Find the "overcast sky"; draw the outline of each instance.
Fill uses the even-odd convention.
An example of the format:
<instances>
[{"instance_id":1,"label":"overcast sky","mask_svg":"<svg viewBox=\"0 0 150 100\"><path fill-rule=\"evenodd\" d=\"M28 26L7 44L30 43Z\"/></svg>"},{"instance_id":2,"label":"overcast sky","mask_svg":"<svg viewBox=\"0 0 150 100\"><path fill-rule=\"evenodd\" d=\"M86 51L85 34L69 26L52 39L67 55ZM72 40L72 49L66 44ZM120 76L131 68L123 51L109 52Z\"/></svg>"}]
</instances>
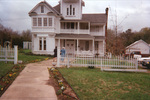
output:
<instances>
[{"instance_id":1,"label":"overcast sky","mask_svg":"<svg viewBox=\"0 0 150 100\"><path fill-rule=\"evenodd\" d=\"M141 28L146 27L150 27L150 0L84 0L85 4L85 7L83 7L83 13L105 13L105 10L107 6L109 9L109 17L108 24L109 28L113 29L114 27L114 26L118 25L118 30L120 31L124 31L130 28L131 29L134 31L139 31ZM28 12L37 4L41 1L44 1L42 0L0 0L0 23L7 27L11 27L13 30L22 32L20 31L24 30L31 29L31 20L29 16L28 17ZM53 6L57 5L59 0L45 0L52 6ZM117 25L116 23L117 21Z\"/></svg>"}]
</instances>

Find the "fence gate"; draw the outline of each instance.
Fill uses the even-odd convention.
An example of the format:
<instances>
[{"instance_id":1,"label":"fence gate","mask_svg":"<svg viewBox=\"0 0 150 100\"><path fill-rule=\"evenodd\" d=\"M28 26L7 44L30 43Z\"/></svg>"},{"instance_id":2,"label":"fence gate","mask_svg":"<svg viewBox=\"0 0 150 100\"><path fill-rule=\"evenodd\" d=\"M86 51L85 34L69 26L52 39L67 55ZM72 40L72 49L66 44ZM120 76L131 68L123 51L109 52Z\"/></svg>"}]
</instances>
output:
<instances>
[{"instance_id":1,"label":"fence gate","mask_svg":"<svg viewBox=\"0 0 150 100\"><path fill-rule=\"evenodd\" d=\"M17 64L18 60L18 46L14 46L14 48L6 47L4 48L0 46L0 61L5 61L7 63L9 61L15 62L13 63L16 64Z\"/></svg>"}]
</instances>

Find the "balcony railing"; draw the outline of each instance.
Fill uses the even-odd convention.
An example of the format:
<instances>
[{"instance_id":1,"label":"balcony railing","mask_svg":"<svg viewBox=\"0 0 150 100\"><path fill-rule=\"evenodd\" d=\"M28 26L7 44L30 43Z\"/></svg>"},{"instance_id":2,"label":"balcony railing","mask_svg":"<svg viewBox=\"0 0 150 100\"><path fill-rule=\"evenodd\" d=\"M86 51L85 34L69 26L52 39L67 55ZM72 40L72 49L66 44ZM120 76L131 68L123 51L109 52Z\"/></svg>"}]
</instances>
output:
<instances>
[{"instance_id":1,"label":"balcony railing","mask_svg":"<svg viewBox=\"0 0 150 100\"><path fill-rule=\"evenodd\" d=\"M105 33L101 31L97 32L91 32L89 33L93 36L105 36Z\"/></svg>"},{"instance_id":2,"label":"balcony railing","mask_svg":"<svg viewBox=\"0 0 150 100\"><path fill-rule=\"evenodd\" d=\"M89 34L89 30L87 29L88 30L83 29L85 30L81 29L60 29L60 33L66 33L70 34L68 33L73 34Z\"/></svg>"}]
</instances>

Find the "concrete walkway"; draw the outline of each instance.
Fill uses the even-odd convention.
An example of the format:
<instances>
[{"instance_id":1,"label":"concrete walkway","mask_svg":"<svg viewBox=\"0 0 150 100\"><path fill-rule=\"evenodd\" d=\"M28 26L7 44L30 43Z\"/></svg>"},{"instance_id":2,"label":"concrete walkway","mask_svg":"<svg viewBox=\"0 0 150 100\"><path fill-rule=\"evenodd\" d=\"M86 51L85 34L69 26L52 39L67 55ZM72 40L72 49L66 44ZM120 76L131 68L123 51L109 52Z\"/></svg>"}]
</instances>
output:
<instances>
[{"instance_id":1,"label":"concrete walkway","mask_svg":"<svg viewBox=\"0 0 150 100\"><path fill-rule=\"evenodd\" d=\"M52 60L46 60L48 61L44 61L36 63L27 64L25 68L16 79L12 84L6 91L2 96L0 99L1 100L57 100L57 96L56 96L54 88L52 86L48 85L49 75L47 68L51 66Z\"/></svg>"}]
</instances>

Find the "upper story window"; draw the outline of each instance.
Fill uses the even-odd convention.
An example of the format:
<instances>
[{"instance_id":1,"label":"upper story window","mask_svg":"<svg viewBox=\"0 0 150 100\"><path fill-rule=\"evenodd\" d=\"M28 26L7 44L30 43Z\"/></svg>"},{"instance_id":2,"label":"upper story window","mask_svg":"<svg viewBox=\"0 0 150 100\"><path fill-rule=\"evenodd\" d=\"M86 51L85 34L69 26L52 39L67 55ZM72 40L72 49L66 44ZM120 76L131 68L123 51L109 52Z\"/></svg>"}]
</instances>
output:
<instances>
[{"instance_id":1,"label":"upper story window","mask_svg":"<svg viewBox=\"0 0 150 100\"><path fill-rule=\"evenodd\" d=\"M51 28L53 25L53 18L46 17L44 18L40 17L36 18L38 17L34 18L33 19L33 23L32 21L34 27L35 26L41 26L42 28L42 26L46 27L50 26Z\"/></svg>"},{"instance_id":2,"label":"upper story window","mask_svg":"<svg viewBox=\"0 0 150 100\"><path fill-rule=\"evenodd\" d=\"M75 8L72 7L74 6L70 5L67 9L67 10L66 14L69 15L75 15Z\"/></svg>"},{"instance_id":3,"label":"upper story window","mask_svg":"<svg viewBox=\"0 0 150 100\"><path fill-rule=\"evenodd\" d=\"M43 24L45 25L43 26L47 26L47 18L44 18Z\"/></svg>"},{"instance_id":4,"label":"upper story window","mask_svg":"<svg viewBox=\"0 0 150 100\"><path fill-rule=\"evenodd\" d=\"M52 23L52 18L49 18L49 26L53 26L52 25L53 21Z\"/></svg>"},{"instance_id":5,"label":"upper story window","mask_svg":"<svg viewBox=\"0 0 150 100\"><path fill-rule=\"evenodd\" d=\"M70 15L72 15L72 5L70 5Z\"/></svg>"},{"instance_id":6,"label":"upper story window","mask_svg":"<svg viewBox=\"0 0 150 100\"><path fill-rule=\"evenodd\" d=\"M100 30L100 26L96 25L97 26L91 26L90 31L91 32L99 32Z\"/></svg>"},{"instance_id":7,"label":"upper story window","mask_svg":"<svg viewBox=\"0 0 150 100\"><path fill-rule=\"evenodd\" d=\"M75 15L75 8L73 8L73 15Z\"/></svg>"},{"instance_id":8,"label":"upper story window","mask_svg":"<svg viewBox=\"0 0 150 100\"><path fill-rule=\"evenodd\" d=\"M42 4L41 9L41 13L44 13L44 6Z\"/></svg>"},{"instance_id":9,"label":"upper story window","mask_svg":"<svg viewBox=\"0 0 150 100\"><path fill-rule=\"evenodd\" d=\"M37 18L33 18L33 26L37 26Z\"/></svg>"},{"instance_id":10,"label":"upper story window","mask_svg":"<svg viewBox=\"0 0 150 100\"><path fill-rule=\"evenodd\" d=\"M67 15L69 15L69 8L67 8Z\"/></svg>"},{"instance_id":11,"label":"upper story window","mask_svg":"<svg viewBox=\"0 0 150 100\"><path fill-rule=\"evenodd\" d=\"M38 18L38 26L42 26L42 18Z\"/></svg>"}]
</instances>

